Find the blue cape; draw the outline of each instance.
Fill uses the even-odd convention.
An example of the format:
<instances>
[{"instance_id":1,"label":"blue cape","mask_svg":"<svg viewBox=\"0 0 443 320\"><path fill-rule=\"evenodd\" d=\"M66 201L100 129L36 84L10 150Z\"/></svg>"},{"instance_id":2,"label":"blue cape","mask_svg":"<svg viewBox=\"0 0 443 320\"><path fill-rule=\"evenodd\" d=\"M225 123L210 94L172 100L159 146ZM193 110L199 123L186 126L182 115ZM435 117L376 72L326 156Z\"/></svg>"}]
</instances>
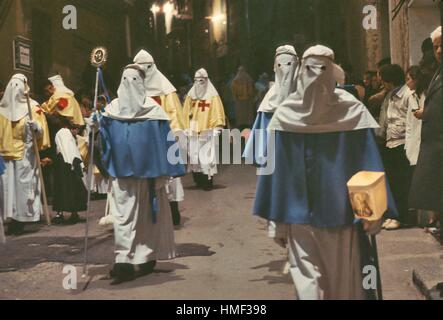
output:
<instances>
[{"instance_id":1,"label":"blue cape","mask_svg":"<svg viewBox=\"0 0 443 320\"><path fill-rule=\"evenodd\" d=\"M259 176L254 210L254 214L268 220L289 224L308 224L318 228L340 227L352 224L356 222L350 202L347 186L347 182L357 173L361 171L372 171L385 172L372 129L366 129L357 131L321 134L301 134L286 132L276 132L275 161L275 170L273 174L268 176ZM388 211L385 217L394 218L399 215L387 181L388 191Z\"/></svg>"},{"instance_id":2,"label":"blue cape","mask_svg":"<svg viewBox=\"0 0 443 320\"><path fill-rule=\"evenodd\" d=\"M274 113L258 112L257 117L252 130L249 138L247 142L243 156L246 159L247 163L251 163L257 167L261 167L265 165L263 158L267 156L267 142L268 138L267 129L272 118Z\"/></svg>"},{"instance_id":3,"label":"blue cape","mask_svg":"<svg viewBox=\"0 0 443 320\"><path fill-rule=\"evenodd\" d=\"M103 116L100 120L100 133L103 151L102 160L104 166L111 177L118 178L132 177L139 178L177 177L184 176L186 172L185 167L181 164L170 164L167 158L168 151L175 143L175 141L168 141L168 135L171 131L169 121L159 120L122 121ZM176 154L179 160L179 155Z\"/></svg>"}]
</instances>

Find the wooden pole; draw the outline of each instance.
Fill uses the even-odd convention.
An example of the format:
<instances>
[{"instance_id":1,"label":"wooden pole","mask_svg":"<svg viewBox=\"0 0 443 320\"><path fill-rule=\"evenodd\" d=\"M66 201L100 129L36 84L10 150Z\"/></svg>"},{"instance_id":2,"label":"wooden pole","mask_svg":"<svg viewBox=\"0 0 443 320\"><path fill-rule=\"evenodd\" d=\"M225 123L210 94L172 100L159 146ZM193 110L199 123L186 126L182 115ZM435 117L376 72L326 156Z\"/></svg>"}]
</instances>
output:
<instances>
[{"instance_id":1,"label":"wooden pole","mask_svg":"<svg viewBox=\"0 0 443 320\"><path fill-rule=\"evenodd\" d=\"M375 266L377 270L377 300L383 300L383 296L382 283L380 267L379 263L378 252L376 237L377 236L371 236L371 247Z\"/></svg>"},{"instance_id":2,"label":"wooden pole","mask_svg":"<svg viewBox=\"0 0 443 320\"><path fill-rule=\"evenodd\" d=\"M87 254L88 248L89 226L89 218L91 210L90 208L91 204L91 197L92 179L94 168L94 152L95 134L95 130L93 127L91 134L90 146L89 150L91 151L90 158L88 169L88 174L87 181L88 185L87 188L88 192L87 199L87 208L85 230L85 241L84 260L83 273L83 277L87 276ZM99 80L100 68L97 68L95 88L94 105L92 118L96 114L97 110Z\"/></svg>"},{"instance_id":3,"label":"wooden pole","mask_svg":"<svg viewBox=\"0 0 443 320\"><path fill-rule=\"evenodd\" d=\"M39 151L38 142L34 130L31 129L33 144L35 154L38 168L38 172L41 186L43 202L43 209L47 224L49 226L51 225L51 221L49 212L47 199L45 186L44 182L43 173ZM33 121L32 109L31 107L29 93L29 86L25 81L25 88L26 92L25 94L27 102L28 108L28 112L30 120Z\"/></svg>"}]
</instances>

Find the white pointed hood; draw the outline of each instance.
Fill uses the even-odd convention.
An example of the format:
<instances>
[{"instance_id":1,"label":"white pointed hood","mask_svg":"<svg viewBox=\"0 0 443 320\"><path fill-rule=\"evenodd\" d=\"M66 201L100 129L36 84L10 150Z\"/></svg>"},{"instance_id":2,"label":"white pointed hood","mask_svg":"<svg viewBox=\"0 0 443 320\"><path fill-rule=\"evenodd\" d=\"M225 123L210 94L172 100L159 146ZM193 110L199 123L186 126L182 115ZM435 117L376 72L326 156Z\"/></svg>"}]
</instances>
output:
<instances>
[{"instance_id":1,"label":"white pointed hood","mask_svg":"<svg viewBox=\"0 0 443 320\"><path fill-rule=\"evenodd\" d=\"M58 93L62 94L66 94L74 96L74 92L65 86L63 79L59 74L48 79L51 82L55 89L55 93L58 94Z\"/></svg>"},{"instance_id":2,"label":"white pointed hood","mask_svg":"<svg viewBox=\"0 0 443 320\"><path fill-rule=\"evenodd\" d=\"M19 121L28 115L28 109L27 100L25 95L27 83L27 78L22 74L15 74L11 79L8 84L5 91L4 95L0 102L0 114L7 119L13 122ZM36 101L30 99L30 103L32 108L39 105Z\"/></svg>"},{"instance_id":3,"label":"white pointed hood","mask_svg":"<svg viewBox=\"0 0 443 320\"><path fill-rule=\"evenodd\" d=\"M196 72L194 81L195 81L194 85L189 92L188 95L190 97L194 100L206 100L204 101L212 100L213 97L219 96L219 93L213 85L209 78L206 70L202 68Z\"/></svg>"},{"instance_id":4,"label":"white pointed hood","mask_svg":"<svg viewBox=\"0 0 443 320\"><path fill-rule=\"evenodd\" d=\"M329 48L319 45L309 48L304 54L297 81L297 91L289 96L276 111L268 129L300 133L321 133L350 131L371 128L378 128L378 124L364 105L351 94L336 87L337 83L344 84L344 71L334 63L334 52Z\"/></svg>"},{"instance_id":5,"label":"white pointed hood","mask_svg":"<svg viewBox=\"0 0 443 320\"><path fill-rule=\"evenodd\" d=\"M144 84L145 86L146 93L148 97L155 97L169 94L177 91L175 87L171 83L158 69L152 56L145 50L141 50L134 58L134 63L142 67L146 75Z\"/></svg>"},{"instance_id":6,"label":"white pointed hood","mask_svg":"<svg viewBox=\"0 0 443 320\"><path fill-rule=\"evenodd\" d=\"M139 65L130 65L125 68L122 76L121 83L117 92L118 98L114 100L106 107L104 115L119 120L143 120L141 119L169 120L169 118L160 106L152 99L146 96L144 84L144 72Z\"/></svg>"},{"instance_id":7,"label":"white pointed hood","mask_svg":"<svg viewBox=\"0 0 443 320\"><path fill-rule=\"evenodd\" d=\"M289 95L296 91L298 65L299 61L298 56L294 47L289 45L278 47L276 51L274 66L275 78L275 84L270 89L263 100L258 111L261 112L273 113Z\"/></svg>"}]
</instances>

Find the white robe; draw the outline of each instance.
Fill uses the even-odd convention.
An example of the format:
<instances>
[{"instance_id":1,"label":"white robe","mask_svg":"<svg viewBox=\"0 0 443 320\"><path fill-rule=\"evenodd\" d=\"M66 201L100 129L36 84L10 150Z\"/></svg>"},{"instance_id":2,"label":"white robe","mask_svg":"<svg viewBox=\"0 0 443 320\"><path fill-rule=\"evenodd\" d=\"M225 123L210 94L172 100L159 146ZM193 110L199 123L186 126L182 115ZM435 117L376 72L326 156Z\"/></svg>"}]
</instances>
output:
<instances>
[{"instance_id":1,"label":"white robe","mask_svg":"<svg viewBox=\"0 0 443 320\"><path fill-rule=\"evenodd\" d=\"M165 187L165 179L157 179L156 184L156 193L158 202L159 210L157 214L157 224L152 223L151 205L149 199L149 183L147 179L127 178L112 178L110 181L112 189L109 199L109 204L110 212L114 219L115 245L116 263L125 263L134 265L138 265L157 260L169 260L175 258L176 254L174 235L174 231L171 213Z\"/></svg>"},{"instance_id":2,"label":"white robe","mask_svg":"<svg viewBox=\"0 0 443 320\"><path fill-rule=\"evenodd\" d=\"M189 155L189 162L188 171L195 173L202 173L208 176L210 180L214 176L218 174L217 161L217 139L216 130L206 130L198 135L196 134L192 134L188 137L189 141L188 151Z\"/></svg>"},{"instance_id":3,"label":"white robe","mask_svg":"<svg viewBox=\"0 0 443 320\"><path fill-rule=\"evenodd\" d=\"M94 192L98 194L106 194L108 193L109 185L109 179L104 177L99 173L95 173L92 175L91 188L92 192Z\"/></svg>"},{"instance_id":4,"label":"white robe","mask_svg":"<svg viewBox=\"0 0 443 320\"><path fill-rule=\"evenodd\" d=\"M168 198L170 202L180 202L184 201L184 195L185 197L183 185L181 179L182 178L172 178L167 181L166 186L166 192L168 196Z\"/></svg>"},{"instance_id":5,"label":"white robe","mask_svg":"<svg viewBox=\"0 0 443 320\"><path fill-rule=\"evenodd\" d=\"M20 222L38 222L42 213L41 190L41 186L38 171L36 156L34 150L31 130L28 125L25 125L25 131L24 152L22 160L5 160L5 173L0 177L2 186L0 194L0 207L3 212L3 217L6 219L10 218ZM42 134L42 129L37 122L38 129L37 136Z\"/></svg>"},{"instance_id":6,"label":"white robe","mask_svg":"<svg viewBox=\"0 0 443 320\"><path fill-rule=\"evenodd\" d=\"M364 300L366 296L363 287L362 268L360 258L360 244L357 226L351 226L336 228L317 229L307 225L290 225L288 231L290 271L295 286L298 299L303 300Z\"/></svg>"}]
</instances>

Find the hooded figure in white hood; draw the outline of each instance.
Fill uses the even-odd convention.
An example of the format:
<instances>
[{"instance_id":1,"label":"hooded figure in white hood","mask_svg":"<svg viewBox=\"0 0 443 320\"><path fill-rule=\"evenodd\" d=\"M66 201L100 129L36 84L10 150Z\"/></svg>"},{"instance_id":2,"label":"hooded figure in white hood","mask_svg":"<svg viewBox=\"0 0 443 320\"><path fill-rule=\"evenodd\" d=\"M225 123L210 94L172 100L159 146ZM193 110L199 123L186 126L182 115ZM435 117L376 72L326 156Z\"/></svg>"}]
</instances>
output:
<instances>
[{"instance_id":1,"label":"hooded figure in white hood","mask_svg":"<svg viewBox=\"0 0 443 320\"><path fill-rule=\"evenodd\" d=\"M277 48L274 63L275 79L275 83L269 90L265 96L259 108L256 120L247 143L244 155L248 163L252 163L255 165L260 166L265 165L267 137L266 131L274 113L290 94L294 93L296 89L297 79L297 75L299 60L297 53L294 47L289 45L285 45Z\"/></svg>"},{"instance_id":2,"label":"hooded figure in white hood","mask_svg":"<svg viewBox=\"0 0 443 320\"><path fill-rule=\"evenodd\" d=\"M269 124L276 110L290 94L294 93L296 89L299 61L297 53L294 47L290 45L285 45L277 48L274 62L275 82L268 91L260 105L256 119L245 149L244 156L246 163L250 163L260 167L266 166L267 150L267 143L268 139L267 130ZM270 237L275 239L280 244L282 243L281 239L286 237L286 228L272 221L268 221L268 233ZM260 174L260 169L258 169L258 174Z\"/></svg>"},{"instance_id":3,"label":"hooded figure in white hood","mask_svg":"<svg viewBox=\"0 0 443 320\"><path fill-rule=\"evenodd\" d=\"M295 285L297 298L304 300L341 299L366 299L373 293L364 291L362 278L363 266L370 263L370 256L361 248L365 238L361 221L355 221L346 183L359 171L384 171L376 143L373 130L378 126L366 108L350 94L336 87L344 78L342 70L334 62L334 54L331 49L321 46L314 46L305 52L298 75L297 91L291 94L276 110L269 127L275 134L275 139L268 142L274 144L275 171L270 175L259 176L254 210L254 214L267 220L286 226L289 251L290 272ZM375 234L380 230L381 221L371 224L364 223L364 228L368 233ZM389 208L388 215L395 216L397 212L389 192Z\"/></svg>"},{"instance_id":4,"label":"hooded figure in white hood","mask_svg":"<svg viewBox=\"0 0 443 320\"><path fill-rule=\"evenodd\" d=\"M217 173L217 165L215 141L218 131L223 129L226 124L226 118L222 101L216 89L210 80L206 69L201 69L196 72L194 85L189 92L185 100L184 109L185 127L189 137L190 143L188 148L190 160L189 171L193 173L195 182L197 186L209 191L213 186L213 178ZM206 151L204 156L201 151L203 149Z\"/></svg>"},{"instance_id":5,"label":"hooded figure in white hood","mask_svg":"<svg viewBox=\"0 0 443 320\"><path fill-rule=\"evenodd\" d=\"M0 213L4 219L13 219L6 233L13 235L23 234L24 223L40 221L40 217L42 213L41 192L41 182L39 178L36 156L33 145L33 130L37 138L39 150L47 149L50 145L48 128L43 111L34 100L30 99L33 122L30 117L27 104L26 93L29 88L27 84L27 78L21 74L15 74L7 85L3 98L0 102L0 154L5 160L5 172L0 179Z\"/></svg>"},{"instance_id":6,"label":"hooded figure in white hood","mask_svg":"<svg viewBox=\"0 0 443 320\"><path fill-rule=\"evenodd\" d=\"M145 93L147 97L151 98L157 102L169 116L171 128L176 135L180 134L184 128L183 107L177 94L177 90L163 74L158 70L153 57L146 50L142 50L134 57L134 63L140 66L145 73L144 85L145 89ZM175 227L181 225L181 217L178 203L184 201L184 189L180 178L175 179L170 179L166 187L169 199Z\"/></svg>"},{"instance_id":7,"label":"hooded figure in white hood","mask_svg":"<svg viewBox=\"0 0 443 320\"><path fill-rule=\"evenodd\" d=\"M168 115L170 119L171 128L174 132L184 129L183 118L183 108L178 97L176 89L164 75L158 70L153 57L145 50L141 50L134 58L134 63L140 66L144 71L146 75L144 82L146 96L155 100L164 110Z\"/></svg>"},{"instance_id":8,"label":"hooded figure in white hood","mask_svg":"<svg viewBox=\"0 0 443 320\"><path fill-rule=\"evenodd\" d=\"M100 132L103 148L103 165L110 176L111 192L109 202L109 209L114 221L115 243L115 265L111 275L114 284L132 280L139 275L145 275L153 272L157 260L168 260L175 258L174 230L165 185L170 177L179 177L185 175L185 168L181 165L173 165L168 162L168 151L174 144L167 139L171 130L168 116L154 100L146 96L144 84L145 76L144 70L137 65L129 65L124 70L118 92L118 97L107 106L100 120Z\"/></svg>"},{"instance_id":9,"label":"hooded figure in white hood","mask_svg":"<svg viewBox=\"0 0 443 320\"><path fill-rule=\"evenodd\" d=\"M72 123L78 126L83 126L85 124L78 101L75 98L74 92L65 85L63 78L59 75L56 75L48 79L51 84L48 89L48 90L52 95L47 102L45 102L42 106L43 109L47 114L61 116L69 119L71 123Z\"/></svg>"}]
</instances>

